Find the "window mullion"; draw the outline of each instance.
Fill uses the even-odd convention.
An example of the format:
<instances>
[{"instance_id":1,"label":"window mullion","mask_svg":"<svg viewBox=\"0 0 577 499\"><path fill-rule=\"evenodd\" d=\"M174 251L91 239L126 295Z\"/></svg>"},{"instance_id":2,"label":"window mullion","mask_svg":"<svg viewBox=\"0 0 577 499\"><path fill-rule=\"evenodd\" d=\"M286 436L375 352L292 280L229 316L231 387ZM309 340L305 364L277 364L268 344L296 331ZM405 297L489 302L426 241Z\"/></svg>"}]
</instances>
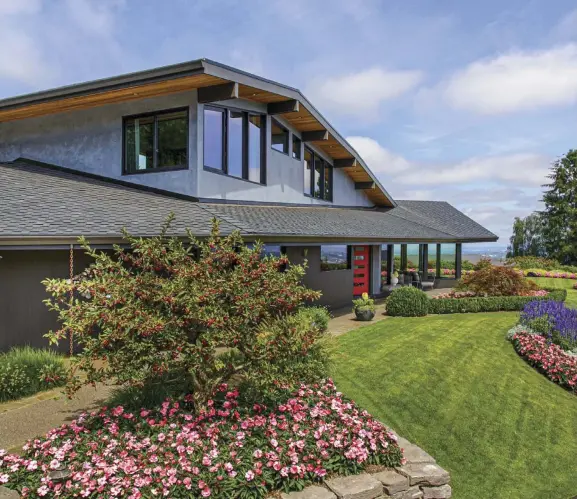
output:
<instances>
[{"instance_id":1,"label":"window mullion","mask_svg":"<svg viewBox=\"0 0 577 499\"><path fill-rule=\"evenodd\" d=\"M156 115L154 116L153 137L153 169L156 169L158 164L158 157L157 159L158 151L158 116Z\"/></svg>"},{"instance_id":2,"label":"window mullion","mask_svg":"<svg viewBox=\"0 0 577 499\"><path fill-rule=\"evenodd\" d=\"M228 142L229 120L229 114L230 114L228 110L223 110L223 128L224 126L223 135L224 139L223 142L223 157L224 161L223 168L224 173L228 174L228 158L229 154L228 147Z\"/></svg>"},{"instance_id":3,"label":"window mullion","mask_svg":"<svg viewBox=\"0 0 577 499\"><path fill-rule=\"evenodd\" d=\"M242 131L242 175L243 179L248 180L249 178L249 129L248 124L249 112L243 112Z\"/></svg>"}]
</instances>

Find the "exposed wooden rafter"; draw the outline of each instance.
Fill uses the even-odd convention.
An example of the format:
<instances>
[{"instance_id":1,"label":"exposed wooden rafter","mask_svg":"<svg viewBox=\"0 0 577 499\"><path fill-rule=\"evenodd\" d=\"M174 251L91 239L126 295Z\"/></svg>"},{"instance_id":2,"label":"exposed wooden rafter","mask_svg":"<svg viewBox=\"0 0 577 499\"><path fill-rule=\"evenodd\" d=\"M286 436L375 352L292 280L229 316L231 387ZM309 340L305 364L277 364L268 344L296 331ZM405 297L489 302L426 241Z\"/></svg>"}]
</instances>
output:
<instances>
[{"instance_id":1,"label":"exposed wooden rafter","mask_svg":"<svg viewBox=\"0 0 577 499\"><path fill-rule=\"evenodd\" d=\"M292 99L294 100L288 100L277 102L269 103L267 106L267 112L269 115L273 115L297 112L299 111L299 101Z\"/></svg>"},{"instance_id":2,"label":"exposed wooden rafter","mask_svg":"<svg viewBox=\"0 0 577 499\"><path fill-rule=\"evenodd\" d=\"M363 190L374 189L375 187L375 183L374 181L370 181L368 182L355 182L355 189L358 190Z\"/></svg>"},{"instance_id":3,"label":"exposed wooden rafter","mask_svg":"<svg viewBox=\"0 0 577 499\"><path fill-rule=\"evenodd\" d=\"M308 131L302 132L301 136L302 142L306 142L325 141L329 139L329 132L326 130L316 130L312 131Z\"/></svg>"},{"instance_id":4,"label":"exposed wooden rafter","mask_svg":"<svg viewBox=\"0 0 577 499\"><path fill-rule=\"evenodd\" d=\"M345 168L354 167L358 166L358 161L353 157L350 158L336 159L335 159L333 164L334 168Z\"/></svg>"},{"instance_id":5,"label":"exposed wooden rafter","mask_svg":"<svg viewBox=\"0 0 577 499\"><path fill-rule=\"evenodd\" d=\"M238 98L238 83L233 82L223 84L198 88L198 103L207 103Z\"/></svg>"}]
</instances>

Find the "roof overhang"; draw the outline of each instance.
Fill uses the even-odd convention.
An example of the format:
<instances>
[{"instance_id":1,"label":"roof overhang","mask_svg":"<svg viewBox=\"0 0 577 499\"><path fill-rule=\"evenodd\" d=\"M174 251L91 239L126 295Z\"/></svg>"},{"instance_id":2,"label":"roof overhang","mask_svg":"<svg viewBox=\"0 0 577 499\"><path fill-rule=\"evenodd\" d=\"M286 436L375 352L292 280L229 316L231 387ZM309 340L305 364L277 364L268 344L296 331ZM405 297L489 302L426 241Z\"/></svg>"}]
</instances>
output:
<instances>
[{"instance_id":1,"label":"roof overhang","mask_svg":"<svg viewBox=\"0 0 577 499\"><path fill-rule=\"evenodd\" d=\"M207 59L199 60L118 76L0 100L0 123L84 109L121 102L143 99L198 89L226 89L226 83L234 83L234 97L269 105L299 132L307 134L313 144L334 160L335 166L344 171L357 185L365 187L363 191L376 206L394 207L396 203L350 144L340 135L299 90Z\"/></svg>"}]
</instances>

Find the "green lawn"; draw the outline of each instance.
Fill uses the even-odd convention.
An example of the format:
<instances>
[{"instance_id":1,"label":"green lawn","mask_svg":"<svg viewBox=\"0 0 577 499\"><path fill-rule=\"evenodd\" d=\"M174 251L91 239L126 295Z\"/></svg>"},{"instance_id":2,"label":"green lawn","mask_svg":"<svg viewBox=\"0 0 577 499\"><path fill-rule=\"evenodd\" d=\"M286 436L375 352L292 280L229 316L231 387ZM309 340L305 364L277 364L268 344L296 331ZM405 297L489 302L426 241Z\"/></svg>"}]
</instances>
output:
<instances>
[{"instance_id":1,"label":"green lawn","mask_svg":"<svg viewBox=\"0 0 577 499\"><path fill-rule=\"evenodd\" d=\"M521 359L504 337L505 333L517 320L517 313L482 313L433 316L422 318L389 318L377 324L352 331L337 338L333 377L339 389L405 437L422 447L436 458L439 464L451 471L455 499L487 499L491 498L522 499L564 499L577 495L577 397L550 382Z\"/></svg>"},{"instance_id":2,"label":"green lawn","mask_svg":"<svg viewBox=\"0 0 577 499\"><path fill-rule=\"evenodd\" d=\"M552 278L528 278L538 283L538 285L543 287L558 288L564 288L568 289L568 293L566 303L568 307L577 308L577 290L574 290L573 287L577 282L577 280L568 279Z\"/></svg>"}]
</instances>

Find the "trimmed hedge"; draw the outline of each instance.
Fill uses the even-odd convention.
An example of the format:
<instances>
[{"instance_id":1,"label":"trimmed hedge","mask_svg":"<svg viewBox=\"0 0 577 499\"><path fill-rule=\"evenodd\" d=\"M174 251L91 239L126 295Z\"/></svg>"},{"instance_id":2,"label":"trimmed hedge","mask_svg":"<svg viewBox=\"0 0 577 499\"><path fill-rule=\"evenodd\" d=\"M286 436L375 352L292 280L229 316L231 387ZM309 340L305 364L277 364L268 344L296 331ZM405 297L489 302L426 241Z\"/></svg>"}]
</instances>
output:
<instances>
[{"instance_id":1,"label":"trimmed hedge","mask_svg":"<svg viewBox=\"0 0 577 499\"><path fill-rule=\"evenodd\" d=\"M527 296L506 296L484 297L460 298L451 298L429 299L428 308L428 314L469 313L503 311L521 311L527 302L541 300L565 301L567 294L567 289L561 289L543 288L550 292L548 295L543 297Z\"/></svg>"},{"instance_id":2,"label":"trimmed hedge","mask_svg":"<svg viewBox=\"0 0 577 499\"><path fill-rule=\"evenodd\" d=\"M386 308L388 316L395 316L414 317L427 315L428 305L429 299L423 291L415 287L407 287L396 288L387 299L386 302Z\"/></svg>"}]
</instances>

